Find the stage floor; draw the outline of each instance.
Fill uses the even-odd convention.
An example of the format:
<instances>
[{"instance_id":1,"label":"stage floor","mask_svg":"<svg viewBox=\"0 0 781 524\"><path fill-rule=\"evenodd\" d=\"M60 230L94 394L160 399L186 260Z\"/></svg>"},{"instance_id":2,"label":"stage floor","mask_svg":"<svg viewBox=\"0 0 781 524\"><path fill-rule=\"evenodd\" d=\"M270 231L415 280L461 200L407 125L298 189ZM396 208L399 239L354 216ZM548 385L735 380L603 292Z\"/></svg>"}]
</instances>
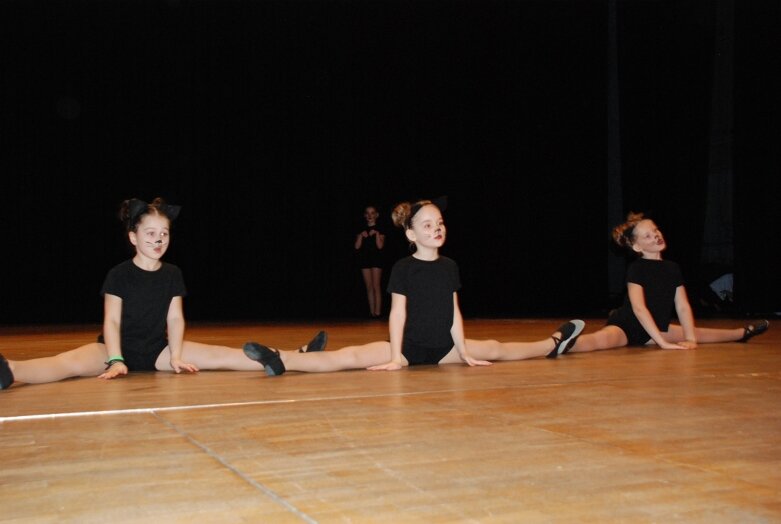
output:
<instances>
[{"instance_id":1,"label":"stage floor","mask_svg":"<svg viewBox=\"0 0 781 524\"><path fill-rule=\"evenodd\" d=\"M16 522L381 522L752 523L781 522L781 325L772 319L769 331L745 344L703 345L692 351L622 349L472 367L461 365L427 366L393 372L350 371L324 374L289 373L267 378L262 372L138 373L110 382L88 377L41 385L16 385L0 392L0 520ZM324 327L329 333L329 349L388 338L385 322L188 325L188 339L238 347L249 339L284 348L296 347ZM93 340L100 329L98 325L0 328L0 351L9 359L23 359L54 354ZM533 341L548 335L565 319L465 320L467 337ZM697 321L700 326L729 327L744 325L744 320L710 319ZM587 319L586 333L597 329L605 319Z\"/></svg>"}]
</instances>

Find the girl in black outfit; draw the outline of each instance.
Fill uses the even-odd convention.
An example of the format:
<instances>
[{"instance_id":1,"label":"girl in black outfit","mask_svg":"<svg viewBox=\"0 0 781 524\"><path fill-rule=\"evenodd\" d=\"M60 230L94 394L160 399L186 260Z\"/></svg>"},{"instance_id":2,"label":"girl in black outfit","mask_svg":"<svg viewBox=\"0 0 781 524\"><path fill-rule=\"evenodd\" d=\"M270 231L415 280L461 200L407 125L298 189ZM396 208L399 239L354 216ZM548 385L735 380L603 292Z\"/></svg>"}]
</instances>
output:
<instances>
[{"instance_id":1,"label":"girl in black outfit","mask_svg":"<svg viewBox=\"0 0 781 524\"><path fill-rule=\"evenodd\" d=\"M18 361L8 360L0 354L0 389L7 389L14 381L26 383L47 383L73 377L96 377L110 379L124 375L131 371L151 371L196 372L202 369L237 370L260 370L258 363L246 357L240 349L205 344L184 339L185 323L183 312L183 300L186 290L181 271L176 265L161 261L169 246L171 222L178 216L181 207L166 204L160 197L149 204L137 199L125 200L119 212L135 256L110 269L100 292L104 299L104 314L103 331L96 341L54 356ZM327 338L325 332L321 332L300 351L318 351L324 348Z\"/></svg>"},{"instance_id":2,"label":"girl in black outfit","mask_svg":"<svg viewBox=\"0 0 781 524\"><path fill-rule=\"evenodd\" d=\"M440 255L439 250L445 242L446 230L439 206L432 201L425 200L414 204L404 203L397 206L393 213L393 223L404 229L407 240L415 246L414 254L400 260L393 266L387 290L393 295L389 321L390 340L373 342L359 346L349 346L336 351L312 352L281 351L253 342L245 343L244 350L247 355L263 364L268 375L279 375L288 370L318 372L365 368L371 370L397 370L409 365L465 363L471 366L491 365L491 361L527 359L546 356L552 358L566 351L567 346L583 329L584 323L580 320L567 321L549 338L532 342L506 342L465 339L463 321L458 302L460 280L458 267L452 259Z\"/></svg>"},{"instance_id":3,"label":"girl in black outfit","mask_svg":"<svg viewBox=\"0 0 781 524\"><path fill-rule=\"evenodd\" d=\"M375 206L371 205L365 208L364 215L366 226L357 234L354 245L358 263L366 289L370 316L374 318L380 317L382 313L382 299L381 282L384 265L383 252L385 241L385 236L378 224L379 212Z\"/></svg>"},{"instance_id":4,"label":"girl in black outfit","mask_svg":"<svg viewBox=\"0 0 781 524\"><path fill-rule=\"evenodd\" d=\"M639 256L627 269L627 293L622 306L612 312L605 326L595 332L579 336L569 347L569 352L583 352L629 346L642 346L654 344L663 349L695 349L699 343L744 342L768 330L769 324L767 320L761 320L743 327L731 329L696 328L691 306L688 300L680 267L675 262L663 260L662 253L667 248L663 235L654 222L640 213L629 213L626 222L613 229L613 239L617 244L630 250ZM679 324L671 323L673 305Z\"/></svg>"}]
</instances>

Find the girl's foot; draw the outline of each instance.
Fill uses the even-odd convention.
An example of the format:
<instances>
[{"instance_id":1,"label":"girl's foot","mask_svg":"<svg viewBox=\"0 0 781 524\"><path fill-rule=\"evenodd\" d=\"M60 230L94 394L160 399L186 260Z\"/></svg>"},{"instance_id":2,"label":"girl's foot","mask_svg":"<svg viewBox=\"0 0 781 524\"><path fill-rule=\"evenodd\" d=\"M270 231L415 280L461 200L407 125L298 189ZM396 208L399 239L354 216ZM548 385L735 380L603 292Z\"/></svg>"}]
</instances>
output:
<instances>
[{"instance_id":1,"label":"girl's foot","mask_svg":"<svg viewBox=\"0 0 781 524\"><path fill-rule=\"evenodd\" d=\"M310 340L308 344L299 348L298 351L302 353L311 352L323 351L325 349L327 342L327 333L324 331L319 331L312 340Z\"/></svg>"},{"instance_id":2,"label":"girl's foot","mask_svg":"<svg viewBox=\"0 0 781 524\"><path fill-rule=\"evenodd\" d=\"M753 337L761 334L765 332L769 327L769 322L764 319L754 323L747 325L744 329L744 335L738 342L744 343Z\"/></svg>"},{"instance_id":3,"label":"girl's foot","mask_svg":"<svg viewBox=\"0 0 781 524\"><path fill-rule=\"evenodd\" d=\"M2 354L0 354L0 390L5 389L11 386L14 381L14 377L8 362Z\"/></svg>"},{"instance_id":4,"label":"girl's foot","mask_svg":"<svg viewBox=\"0 0 781 524\"><path fill-rule=\"evenodd\" d=\"M244 354L249 358L260 363L264 366L267 376L276 376L285 373L285 367L277 350L268 347L254 342L247 342L243 347Z\"/></svg>"},{"instance_id":5,"label":"girl's foot","mask_svg":"<svg viewBox=\"0 0 781 524\"><path fill-rule=\"evenodd\" d=\"M567 353L577 337L582 331L585 325L584 321L577 319L568 322L559 327L557 331L561 334L561 337L551 336L555 344L553 350L545 358L555 358L560 355Z\"/></svg>"}]
</instances>

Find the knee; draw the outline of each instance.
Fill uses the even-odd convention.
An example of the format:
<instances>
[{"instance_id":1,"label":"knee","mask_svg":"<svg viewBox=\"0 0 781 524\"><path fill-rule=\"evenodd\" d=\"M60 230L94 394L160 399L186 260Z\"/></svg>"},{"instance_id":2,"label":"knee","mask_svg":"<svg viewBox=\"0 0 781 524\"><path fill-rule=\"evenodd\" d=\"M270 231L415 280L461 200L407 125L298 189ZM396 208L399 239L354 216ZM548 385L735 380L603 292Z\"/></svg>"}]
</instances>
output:
<instances>
[{"instance_id":1,"label":"knee","mask_svg":"<svg viewBox=\"0 0 781 524\"><path fill-rule=\"evenodd\" d=\"M481 354L479 358L486 360L499 360L508 348L505 345L497 340L489 339L481 341L483 342L478 346L473 345L472 347ZM467 350L469 350L469 346L467 346Z\"/></svg>"},{"instance_id":2,"label":"knee","mask_svg":"<svg viewBox=\"0 0 781 524\"><path fill-rule=\"evenodd\" d=\"M338 359L343 367L349 369L353 369L359 367L359 361L356 352L350 348L344 348L339 351L340 355Z\"/></svg>"}]
</instances>

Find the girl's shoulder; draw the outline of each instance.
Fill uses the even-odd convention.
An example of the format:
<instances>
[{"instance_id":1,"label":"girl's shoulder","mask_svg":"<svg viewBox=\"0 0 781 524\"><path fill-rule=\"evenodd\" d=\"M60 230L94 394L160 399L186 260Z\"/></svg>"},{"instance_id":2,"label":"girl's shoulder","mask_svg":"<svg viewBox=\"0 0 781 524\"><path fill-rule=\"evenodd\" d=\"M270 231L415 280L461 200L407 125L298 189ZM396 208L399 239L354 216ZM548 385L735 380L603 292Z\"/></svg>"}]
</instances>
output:
<instances>
[{"instance_id":1,"label":"girl's shoulder","mask_svg":"<svg viewBox=\"0 0 781 524\"><path fill-rule=\"evenodd\" d=\"M181 274L182 272L179 266L168 262L163 262L159 271L171 274Z\"/></svg>"},{"instance_id":2,"label":"girl's shoulder","mask_svg":"<svg viewBox=\"0 0 781 524\"><path fill-rule=\"evenodd\" d=\"M109 269L107 273L109 274L127 271L131 270L134 265L131 259L126 259L116 264Z\"/></svg>"},{"instance_id":3,"label":"girl's shoulder","mask_svg":"<svg viewBox=\"0 0 781 524\"><path fill-rule=\"evenodd\" d=\"M681 269L678 263L674 261L665 259L661 260L651 260L642 258L638 258L630 263L627 269L627 279L633 281L644 278L649 279L653 279L663 275L677 275L681 274Z\"/></svg>"},{"instance_id":4,"label":"girl's shoulder","mask_svg":"<svg viewBox=\"0 0 781 524\"><path fill-rule=\"evenodd\" d=\"M672 260L665 259L657 260L651 260L643 258L639 258L633 261L631 265L641 266L656 267L679 267L678 263Z\"/></svg>"},{"instance_id":5,"label":"girl's shoulder","mask_svg":"<svg viewBox=\"0 0 781 524\"><path fill-rule=\"evenodd\" d=\"M408 255L399 259L394 262L394 267L399 267L408 265L412 263L414 263L415 259L412 255Z\"/></svg>"},{"instance_id":6,"label":"girl's shoulder","mask_svg":"<svg viewBox=\"0 0 781 524\"><path fill-rule=\"evenodd\" d=\"M161 267L164 267L169 269L180 270L179 266L176 265L172 263L164 261L161 261Z\"/></svg>"},{"instance_id":7,"label":"girl's shoulder","mask_svg":"<svg viewBox=\"0 0 781 524\"><path fill-rule=\"evenodd\" d=\"M639 265L665 265L669 266L674 265L678 266L678 263L672 260L666 259L656 260L639 257L630 262L628 266Z\"/></svg>"},{"instance_id":8,"label":"girl's shoulder","mask_svg":"<svg viewBox=\"0 0 781 524\"><path fill-rule=\"evenodd\" d=\"M133 259L127 259L112 267L108 272L108 274L136 273L148 274L152 273L163 274L181 274L181 270L177 265L167 262L161 261L161 265L159 269L155 271L145 271L134 264Z\"/></svg>"},{"instance_id":9,"label":"girl's shoulder","mask_svg":"<svg viewBox=\"0 0 781 524\"><path fill-rule=\"evenodd\" d=\"M457 263L451 258L440 255L437 259L430 261L417 259L413 255L409 255L397 260L394 264L394 267L405 267L413 265L430 266L452 266L457 267Z\"/></svg>"}]
</instances>

